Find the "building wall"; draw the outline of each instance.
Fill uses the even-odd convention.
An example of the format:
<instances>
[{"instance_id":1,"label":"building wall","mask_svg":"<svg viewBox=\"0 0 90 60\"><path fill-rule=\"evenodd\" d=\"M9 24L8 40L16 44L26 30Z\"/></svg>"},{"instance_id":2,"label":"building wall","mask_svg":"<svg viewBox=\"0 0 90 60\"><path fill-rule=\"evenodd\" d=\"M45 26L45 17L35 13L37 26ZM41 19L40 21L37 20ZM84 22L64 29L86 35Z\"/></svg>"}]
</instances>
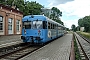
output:
<instances>
[{"instance_id":1,"label":"building wall","mask_svg":"<svg viewBox=\"0 0 90 60\"><path fill-rule=\"evenodd\" d=\"M3 29L4 30L0 31L0 35L4 35L5 33L4 34L5 28L4 29L5 25L3 24ZM4 15L5 17L5 12L2 12L0 9L0 15L4 17L2 18L5 19L5 18ZM5 21L3 21L4 24Z\"/></svg>"},{"instance_id":2,"label":"building wall","mask_svg":"<svg viewBox=\"0 0 90 60\"><path fill-rule=\"evenodd\" d=\"M80 31L84 31L84 27L80 27Z\"/></svg>"},{"instance_id":3,"label":"building wall","mask_svg":"<svg viewBox=\"0 0 90 60\"><path fill-rule=\"evenodd\" d=\"M18 12L15 12L13 10L3 9L3 7L0 7L0 16L3 16L3 30L0 31L0 35L11 35L11 34L21 34L21 28L23 27L21 25L22 25L22 17L23 17L23 14L20 13ZM13 33L9 34L11 32L8 30L9 28L8 27L10 26L10 27L12 26L12 28L11 31ZM17 26L19 26L20 29L18 30L18 32L17 32ZM19 22L19 24L17 24L16 22ZM12 21L12 23L9 22ZM9 19L12 18L11 20ZM19 20L19 21L16 20ZM12 24L12 25L9 25ZM10 20L10 21L9 20Z\"/></svg>"}]
</instances>

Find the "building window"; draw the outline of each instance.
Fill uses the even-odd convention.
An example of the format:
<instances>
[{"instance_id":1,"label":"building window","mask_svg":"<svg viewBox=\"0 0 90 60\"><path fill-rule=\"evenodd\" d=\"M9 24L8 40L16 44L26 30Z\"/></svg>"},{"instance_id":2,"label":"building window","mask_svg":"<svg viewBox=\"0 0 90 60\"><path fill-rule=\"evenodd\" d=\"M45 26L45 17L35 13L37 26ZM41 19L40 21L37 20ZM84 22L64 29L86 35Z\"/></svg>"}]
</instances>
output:
<instances>
[{"instance_id":1,"label":"building window","mask_svg":"<svg viewBox=\"0 0 90 60\"><path fill-rule=\"evenodd\" d=\"M14 19L10 18L9 17L8 24L8 30L12 30L12 20Z\"/></svg>"},{"instance_id":2,"label":"building window","mask_svg":"<svg viewBox=\"0 0 90 60\"><path fill-rule=\"evenodd\" d=\"M0 16L0 30L3 30L3 18L4 17Z\"/></svg>"},{"instance_id":3,"label":"building window","mask_svg":"<svg viewBox=\"0 0 90 60\"><path fill-rule=\"evenodd\" d=\"M20 20L16 20L16 26L17 32L20 32Z\"/></svg>"}]
</instances>

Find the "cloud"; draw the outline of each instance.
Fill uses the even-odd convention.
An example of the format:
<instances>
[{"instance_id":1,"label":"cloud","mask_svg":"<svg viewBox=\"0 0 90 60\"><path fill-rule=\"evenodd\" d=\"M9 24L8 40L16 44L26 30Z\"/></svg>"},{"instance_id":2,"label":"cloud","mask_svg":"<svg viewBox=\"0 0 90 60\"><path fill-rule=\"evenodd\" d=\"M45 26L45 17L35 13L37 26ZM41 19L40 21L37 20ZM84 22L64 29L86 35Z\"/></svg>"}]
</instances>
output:
<instances>
[{"instance_id":1,"label":"cloud","mask_svg":"<svg viewBox=\"0 0 90 60\"><path fill-rule=\"evenodd\" d=\"M65 3L64 4L58 4L59 3L59 0L56 0L56 1L58 1L58 3L57 2L54 2L55 0L52 0L51 5L49 7L53 7L53 6L56 7L61 10L63 15L62 15L62 18L61 19L64 19L62 20L66 26L68 26L69 28L72 28L70 27L72 24L78 25L77 23L78 23L78 19L88 15L87 16L90 15L90 1L89 0L74 0L74 1L73 0L71 1L71 0L68 0L68 1L64 0ZM54 3L57 3L57 5L54 5ZM63 1L63 0L62 1Z\"/></svg>"},{"instance_id":2,"label":"cloud","mask_svg":"<svg viewBox=\"0 0 90 60\"><path fill-rule=\"evenodd\" d=\"M48 0L49 4L50 2L49 6L55 5L54 6L61 4L64 4L71 1L75 1L73 0Z\"/></svg>"},{"instance_id":3,"label":"cloud","mask_svg":"<svg viewBox=\"0 0 90 60\"><path fill-rule=\"evenodd\" d=\"M83 17L87 15L90 15L90 11L89 13L90 9L90 1L88 0L74 0L76 1L69 2L65 4L61 4L56 6L57 7L62 11L64 12L62 13L64 13L68 16L74 15L78 17Z\"/></svg>"},{"instance_id":4,"label":"cloud","mask_svg":"<svg viewBox=\"0 0 90 60\"><path fill-rule=\"evenodd\" d=\"M78 22L77 21L79 20L76 19L74 20L63 20L64 24L64 26L70 29L71 29L72 24L75 24L73 25L78 26Z\"/></svg>"}]
</instances>

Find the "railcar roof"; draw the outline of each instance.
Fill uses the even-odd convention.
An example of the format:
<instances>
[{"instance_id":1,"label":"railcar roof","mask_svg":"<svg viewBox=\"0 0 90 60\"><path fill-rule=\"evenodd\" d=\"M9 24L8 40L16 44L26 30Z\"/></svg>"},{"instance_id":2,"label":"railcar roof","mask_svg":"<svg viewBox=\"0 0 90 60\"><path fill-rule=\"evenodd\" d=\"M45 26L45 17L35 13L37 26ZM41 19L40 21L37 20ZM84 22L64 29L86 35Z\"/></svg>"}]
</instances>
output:
<instances>
[{"instance_id":1,"label":"railcar roof","mask_svg":"<svg viewBox=\"0 0 90 60\"><path fill-rule=\"evenodd\" d=\"M23 19L21 20L25 21L29 20L27 21L32 20L38 20L36 19L41 20L46 20L46 17L42 15L30 15L23 17Z\"/></svg>"}]
</instances>

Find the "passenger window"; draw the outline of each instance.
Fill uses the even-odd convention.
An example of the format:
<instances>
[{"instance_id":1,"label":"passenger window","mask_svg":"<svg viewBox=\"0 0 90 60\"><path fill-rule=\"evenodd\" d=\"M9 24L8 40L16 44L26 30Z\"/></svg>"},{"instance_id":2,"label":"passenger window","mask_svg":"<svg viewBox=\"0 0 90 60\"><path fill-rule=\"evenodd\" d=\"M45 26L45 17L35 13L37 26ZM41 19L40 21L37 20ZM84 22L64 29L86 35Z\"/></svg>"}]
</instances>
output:
<instances>
[{"instance_id":1,"label":"passenger window","mask_svg":"<svg viewBox=\"0 0 90 60\"><path fill-rule=\"evenodd\" d=\"M42 29L42 21L36 20L37 21L33 21L33 29Z\"/></svg>"},{"instance_id":2,"label":"passenger window","mask_svg":"<svg viewBox=\"0 0 90 60\"><path fill-rule=\"evenodd\" d=\"M53 25L53 30L54 28L54 23Z\"/></svg>"},{"instance_id":3,"label":"passenger window","mask_svg":"<svg viewBox=\"0 0 90 60\"><path fill-rule=\"evenodd\" d=\"M31 29L31 21L27 21L23 22L23 28L27 29Z\"/></svg>"},{"instance_id":4,"label":"passenger window","mask_svg":"<svg viewBox=\"0 0 90 60\"><path fill-rule=\"evenodd\" d=\"M54 24L54 29L56 29L56 24Z\"/></svg>"},{"instance_id":5,"label":"passenger window","mask_svg":"<svg viewBox=\"0 0 90 60\"><path fill-rule=\"evenodd\" d=\"M53 24L51 22L51 29L53 29Z\"/></svg>"},{"instance_id":6,"label":"passenger window","mask_svg":"<svg viewBox=\"0 0 90 60\"><path fill-rule=\"evenodd\" d=\"M50 23L48 21L48 29L50 29Z\"/></svg>"},{"instance_id":7,"label":"passenger window","mask_svg":"<svg viewBox=\"0 0 90 60\"><path fill-rule=\"evenodd\" d=\"M43 21L43 29L47 29L47 21Z\"/></svg>"}]
</instances>

